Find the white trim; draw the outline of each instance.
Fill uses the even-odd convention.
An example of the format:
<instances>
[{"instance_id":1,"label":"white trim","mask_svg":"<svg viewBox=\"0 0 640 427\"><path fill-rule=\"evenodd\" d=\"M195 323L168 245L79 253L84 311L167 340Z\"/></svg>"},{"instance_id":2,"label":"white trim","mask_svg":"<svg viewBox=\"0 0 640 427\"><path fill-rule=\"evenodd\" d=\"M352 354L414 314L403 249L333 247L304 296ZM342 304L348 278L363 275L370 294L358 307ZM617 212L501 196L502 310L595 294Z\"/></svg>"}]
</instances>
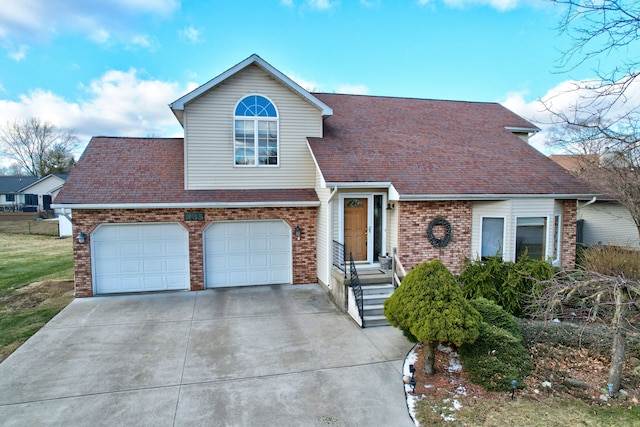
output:
<instances>
[{"instance_id":1,"label":"white trim","mask_svg":"<svg viewBox=\"0 0 640 427\"><path fill-rule=\"evenodd\" d=\"M319 173L321 182L320 188L327 188L327 184L325 179L319 166L317 160L309 143L308 139L306 139L307 147L311 156L317 171Z\"/></svg>"},{"instance_id":2,"label":"white trim","mask_svg":"<svg viewBox=\"0 0 640 427\"><path fill-rule=\"evenodd\" d=\"M369 264L374 264L374 235L375 231L374 214L374 196L382 196L381 238L381 247L384 252L386 247L387 233L386 227L387 221L387 217L386 208L387 198L386 194L382 192L362 193L348 193L340 193L339 198L339 212L338 241L344 245L344 202L345 198L366 198L368 207L367 218L367 242L371 243L367 245L367 258L365 262Z\"/></svg>"},{"instance_id":3,"label":"white trim","mask_svg":"<svg viewBox=\"0 0 640 427\"><path fill-rule=\"evenodd\" d=\"M426 194L423 195L418 194L414 195L399 195L399 201L442 201L457 200L480 201L482 200L493 201L515 199L523 198L532 199L544 198L545 199L568 199L570 200L584 198L591 198L594 194L444 194L440 195Z\"/></svg>"},{"instance_id":4,"label":"white trim","mask_svg":"<svg viewBox=\"0 0 640 427\"><path fill-rule=\"evenodd\" d=\"M286 202L213 202L191 203L129 203L95 204L51 204L52 209L63 208L67 208L76 210L87 209L139 209L154 208L158 209L175 208L231 208L254 207L315 207L320 206L320 201L304 202Z\"/></svg>"},{"instance_id":5,"label":"white trim","mask_svg":"<svg viewBox=\"0 0 640 427\"><path fill-rule=\"evenodd\" d=\"M506 129L511 132L516 133L523 132L532 133L536 133L541 131L541 129L537 127L530 128L524 127L515 127L505 126L505 130Z\"/></svg>"},{"instance_id":6,"label":"white trim","mask_svg":"<svg viewBox=\"0 0 640 427\"><path fill-rule=\"evenodd\" d=\"M554 234L557 234L555 243L556 247L556 258L552 260L552 265L558 265L561 263L562 243L562 213L557 213L553 215L554 221ZM558 227L557 231L555 225L555 220L556 216L558 219ZM554 235L552 233L552 240Z\"/></svg>"},{"instance_id":7,"label":"white trim","mask_svg":"<svg viewBox=\"0 0 640 427\"><path fill-rule=\"evenodd\" d=\"M483 229L483 222L485 218L490 218L494 219L498 218L503 219L502 247L501 249L502 253L502 259L505 260L506 258L505 254L506 250L506 238L507 218L506 216L498 215L480 215L479 239L479 253L478 259L482 259L483 253L482 255L483 239L482 241L483 235L482 231Z\"/></svg>"},{"instance_id":8,"label":"white trim","mask_svg":"<svg viewBox=\"0 0 640 427\"><path fill-rule=\"evenodd\" d=\"M327 187L351 188L388 188L392 185L391 182L326 182Z\"/></svg>"},{"instance_id":9,"label":"white trim","mask_svg":"<svg viewBox=\"0 0 640 427\"><path fill-rule=\"evenodd\" d=\"M177 111L184 111L185 105L197 98L209 90L219 85L227 79L251 65L255 64L270 74L277 80L321 110L323 116L329 116L333 115L333 110L328 106L304 89L288 77L276 69L256 54L254 54L211 80L171 103L169 105L172 110L181 123L182 121L178 115Z\"/></svg>"}]
</instances>

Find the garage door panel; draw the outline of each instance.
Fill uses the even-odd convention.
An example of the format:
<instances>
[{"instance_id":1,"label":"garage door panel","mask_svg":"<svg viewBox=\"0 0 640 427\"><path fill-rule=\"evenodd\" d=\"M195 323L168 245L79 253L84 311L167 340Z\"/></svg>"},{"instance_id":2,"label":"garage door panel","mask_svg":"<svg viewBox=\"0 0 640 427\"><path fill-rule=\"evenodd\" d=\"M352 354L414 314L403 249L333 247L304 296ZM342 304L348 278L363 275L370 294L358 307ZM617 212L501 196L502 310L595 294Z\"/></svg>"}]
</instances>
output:
<instances>
[{"instance_id":1,"label":"garage door panel","mask_svg":"<svg viewBox=\"0 0 640 427\"><path fill-rule=\"evenodd\" d=\"M250 256L249 255L249 259L250 265L254 268L266 267L271 263L269 262L270 258L267 253L262 254L254 254Z\"/></svg>"},{"instance_id":2,"label":"garage door panel","mask_svg":"<svg viewBox=\"0 0 640 427\"><path fill-rule=\"evenodd\" d=\"M97 294L127 292L189 289L189 266L188 233L178 224L162 223L160 224L111 224L102 226L92 233L92 251L95 289Z\"/></svg>"},{"instance_id":3,"label":"garage door panel","mask_svg":"<svg viewBox=\"0 0 640 427\"><path fill-rule=\"evenodd\" d=\"M252 234L252 240L250 240L249 244L249 248L251 252L258 251L265 251L268 249L269 245L269 239L265 238L255 238Z\"/></svg>"},{"instance_id":4,"label":"garage door panel","mask_svg":"<svg viewBox=\"0 0 640 427\"><path fill-rule=\"evenodd\" d=\"M222 222L213 223L204 231L205 251L205 279L207 287L242 286L291 283L291 233L290 228L283 220L268 220L270 221Z\"/></svg>"}]
</instances>

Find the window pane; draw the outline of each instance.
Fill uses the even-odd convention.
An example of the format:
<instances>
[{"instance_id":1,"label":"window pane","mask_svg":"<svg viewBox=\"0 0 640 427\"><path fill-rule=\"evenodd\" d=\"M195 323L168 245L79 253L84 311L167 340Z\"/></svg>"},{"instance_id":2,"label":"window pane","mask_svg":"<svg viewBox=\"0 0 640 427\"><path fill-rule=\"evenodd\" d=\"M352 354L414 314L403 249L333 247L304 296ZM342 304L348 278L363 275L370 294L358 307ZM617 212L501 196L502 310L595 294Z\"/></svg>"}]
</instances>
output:
<instances>
[{"instance_id":1,"label":"window pane","mask_svg":"<svg viewBox=\"0 0 640 427\"><path fill-rule=\"evenodd\" d=\"M265 98L261 96L252 95L245 98L240 102L236 108L235 113L236 116L261 117L278 117L275 108L271 102Z\"/></svg>"},{"instance_id":2,"label":"window pane","mask_svg":"<svg viewBox=\"0 0 640 427\"><path fill-rule=\"evenodd\" d=\"M516 261L526 252L531 259L545 259L546 218L542 217L530 217L528 218L518 218L516 229Z\"/></svg>"},{"instance_id":3,"label":"window pane","mask_svg":"<svg viewBox=\"0 0 640 427\"><path fill-rule=\"evenodd\" d=\"M503 254L503 244L504 218L482 218L482 234L481 257L482 258L497 256L502 258Z\"/></svg>"},{"instance_id":4,"label":"window pane","mask_svg":"<svg viewBox=\"0 0 640 427\"><path fill-rule=\"evenodd\" d=\"M254 147L254 122L250 120L235 120L235 140L234 149L235 165L251 165L255 164Z\"/></svg>"},{"instance_id":5,"label":"window pane","mask_svg":"<svg viewBox=\"0 0 640 427\"><path fill-rule=\"evenodd\" d=\"M258 149L259 147L258 160L259 164L264 165L278 165L277 140L277 123L272 121L258 121Z\"/></svg>"}]
</instances>

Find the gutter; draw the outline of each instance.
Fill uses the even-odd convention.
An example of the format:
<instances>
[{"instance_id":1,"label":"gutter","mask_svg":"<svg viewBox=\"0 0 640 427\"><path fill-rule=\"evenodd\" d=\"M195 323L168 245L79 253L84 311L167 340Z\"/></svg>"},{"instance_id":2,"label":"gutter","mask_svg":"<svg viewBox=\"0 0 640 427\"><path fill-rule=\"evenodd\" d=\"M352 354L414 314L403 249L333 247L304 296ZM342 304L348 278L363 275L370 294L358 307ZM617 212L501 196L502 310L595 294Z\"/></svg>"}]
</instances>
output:
<instances>
[{"instance_id":1,"label":"gutter","mask_svg":"<svg viewBox=\"0 0 640 427\"><path fill-rule=\"evenodd\" d=\"M571 199L590 198L594 197L593 194L449 194L439 195L427 194L419 195L400 195L399 200L403 201L436 201L459 200L499 200L532 198L539 199Z\"/></svg>"},{"instance_id":2,"label":"gutter","mask_svg":"<svg viewBox=\"0 0 640 427\"><path fill-rule=\"evenodd\" d=\"M73 209L79 210L86 209L158 209L181 208L242 208L265 207L316 207L320 206L320 201L299 201L297 202L215 202L193 203L122 203L100 204L51 204L52 208Z\"/></svg>"}]
</instances>

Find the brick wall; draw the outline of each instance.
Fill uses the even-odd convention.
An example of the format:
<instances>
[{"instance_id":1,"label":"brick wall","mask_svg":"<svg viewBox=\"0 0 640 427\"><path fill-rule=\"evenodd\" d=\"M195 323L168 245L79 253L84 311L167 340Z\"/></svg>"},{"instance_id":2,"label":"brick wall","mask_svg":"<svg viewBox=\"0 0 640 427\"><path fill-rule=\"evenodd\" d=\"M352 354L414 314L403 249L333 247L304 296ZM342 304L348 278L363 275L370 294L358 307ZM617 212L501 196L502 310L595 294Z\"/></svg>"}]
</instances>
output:
<instances>
[{"instance_id":1,"label":"brick wall","mask_svg":"<svg viewBox=\"0 0 640 427\"><path fill-rule=\"evenodd\" d=\"M81 230L88 236L85 244L80 244L74 238L75 288L77 298L93 296L91 257L91 233L99 225L105 223L121 223L166 222L180 223L189 232L190 270L190 290L204 290L203 235L203 230L213 221L282 219L292 228L293 284L316 283L316 225L317 207L289 208L278 208L199 209L122 209L100 210L73 210L73 235L77 236ZM184 213L190 211L205 212L205 221L184 221ZM302 229L301 240L297 240L293 231L297 225Z\"/></svg>"},{"instance_id":2,"label":"brick wall","mask_svg":"<svg viewBox=\"0 0 640 427\"><path fill-rule=\"evenodd\" d=\"M472 210L472 202L466 201L416 201L407 202L403 201L397 204L399 220L398 229L398 253L405 268L409 269L424 261L428 261L437 258L447 266L452 273L456 274L460 273L464 258L471 256ZM438 216L443 216L452 226L452 238L447 247L439 249L431 245L426 234L429 223ZM442 231L435 228L434 233L437 237L441 237Z\"/></svg>"},{"instance_id":3,"label":"brick wall","mask_svg":"<svg viewBox=\"0 0 640 427\"><path fill-rule=\"evenodd\" d=\"M561 266L566 269L571 269L575 267L576 249L577 214L576 200L565 200L564 203L562 215L562 223L561 230L562 234L561 247Z\"/></svg>"}]
</instances>

